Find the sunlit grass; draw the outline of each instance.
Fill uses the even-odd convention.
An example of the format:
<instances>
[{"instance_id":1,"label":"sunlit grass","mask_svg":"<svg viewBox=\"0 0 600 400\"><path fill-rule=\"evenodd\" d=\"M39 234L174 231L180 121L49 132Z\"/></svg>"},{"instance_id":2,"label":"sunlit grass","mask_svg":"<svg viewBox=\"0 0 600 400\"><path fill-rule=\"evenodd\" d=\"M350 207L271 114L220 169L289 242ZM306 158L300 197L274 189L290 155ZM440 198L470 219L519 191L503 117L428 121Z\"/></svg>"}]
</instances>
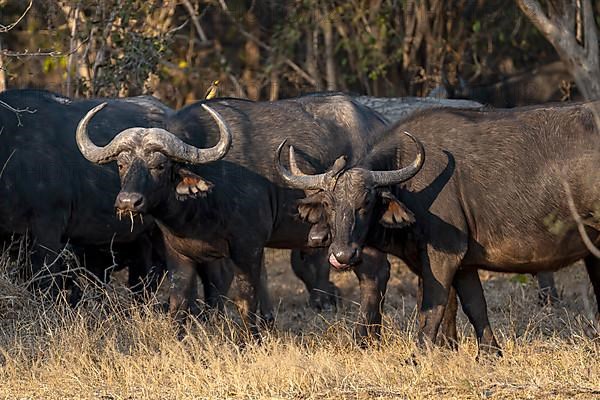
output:
<instances>
[{"instance_id":1,"label":"sunlit grass","mask_svg":"<svg viewBox=\"0 0 600 400\"><path fill-rule=\"evenodd\" d=\"M304 307L305 295L281 256L270 259L271 284L275 298L280 298L277 327L273 333L264 332L262 344L244 343L232 306L228 318L214 318L208 322L193 319L186 324L186 337L179 341L176 326L157 306L160 301L155 299L140 306L122 291L99 287L87 288L83 305L73 311L61 301L54 303L31 295L14 274L15 265L5 260L0 273L0 398L101 398L106 399L259 398L346 398L350 399L395 398L425 399L442 398L600 398L600 342L589 338L589 326L577 310L582 300L566 292L582 277L572 273L557 277L563 284L563 304L557 308L539 307L533 284L512 281L497 275L485 278L493 323L504 351L504 358L475 361L476 345L470 326L460 317L460 350L454 351L441 348L420 351L414 344L415 324L414 299L407 283L413 277L396 265L390 287L382 344L364 351L352 342L351 328L356 314L354 278L348 274L334 276L345 300L337 314L319 315Z\"/></svg>"}]
</instances>

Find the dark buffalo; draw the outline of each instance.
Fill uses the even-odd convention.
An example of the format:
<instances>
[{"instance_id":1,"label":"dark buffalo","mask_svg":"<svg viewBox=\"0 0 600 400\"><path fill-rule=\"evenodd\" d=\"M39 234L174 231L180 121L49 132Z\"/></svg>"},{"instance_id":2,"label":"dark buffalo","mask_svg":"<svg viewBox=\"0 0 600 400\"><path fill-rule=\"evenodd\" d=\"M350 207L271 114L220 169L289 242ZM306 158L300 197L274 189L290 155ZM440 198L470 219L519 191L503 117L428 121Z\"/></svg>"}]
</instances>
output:
<instances>
[{"instance_id":1,"label":"dark buffalo","mask_svg":"<svg viewBox=\"0 0 600 400\"><path fill-rule=\"evenodd\" d=\"M120 189L117 168L91 165L78 152L73 134L79 121L91 107L99 104L102 100L73 100L49 92L36 90L10 90L0 94L0 101L17 110L30 110L31 112L15 112L6 107L0 107L0 162L2 166L0 181L0 234L29 234L33 243L32 264L35 273L39 273L45 264L53 275L60 271L62 263L56 258L68 243L74 246L79 254L89 250L88 264L95 264L96 255L94 247L101 246L108 248L112 244L117 255L123 255L135 248L135 256L127 255L130 260L130 285L137 285L152 265L151 247L146 245L154 225L150 219L134 225L128 220L116 218L112 197ZM160 126L171 110L152 97L107 100L110 112L106 118L99 118L90 128L90 133L99 143L107 143L114 129L123 129L133 126ZM42 287L50 286L47 278ZM133 244L124 249L123 244Z\"/></svg>"},{"instance_id":2,"label":"dark buffalo","mask_svg":"<svg viewBox=\"0 0 600 400\"><path fill-rule=\"evenodd\" d=\"M577 208L593 241L598 243L600 224L594 216L599 206L600 176L598 172L600 138L591 110L595 103L491 111L433 110L417 114L380 136L368 155L351 159L336 175L304 176L292 162L292 173L283 171L290 186L319 190L302 202L332 225L331 261L335 264L360 264L362 247L367 244L400 257L423 278L423 301L420 307L420 339L435 340L452 284L460 297L463 309L476 330L480 351L499 348L488 321L485 301L477 269L523 273L551 271L567 266L580 259L584 259L598 299L600 295L600 267L582 241L569 211L563 182L570 187ZM406 132L417 132L428 156L419 174L405 184L380 179L382 171L393 170L414 157L414 147L406 143Z\"/></svg>"},{"instance_id":3,"label":"dark buffalo","mask_svg":"<svg viewBox=\"0 0 600 400\"><path fill-rule=\"evenodd\" d=\"M135 126L163 127L163 122L173 111L151 96L109 100L73 100L50 92L38 90L10 90L0 94L0 101L17 110L30 110L17 113L0 105L0 235L9 239L15 234L27 234L31 239L33 274L39 274L44 265L50 265L53 276L62 271L63 263L56 259L68 243L88 271L105 281L108 279L107 266L129 266L129 285L133 290L155 285L163 264L162 237L151 218L132 222L126 214L117 219L114 207L114 199L120 188L118 172L116 166L96 166L86 161L78 150L73 134L80 120L90 108L104 101L108 102L106 117L96 119L89 129L92 138L102 144L108 143L115 131ZM222 307L221 296L226 294L232 279L232 267L225 261L212 264L199 271L207 305ZM261 294L261 308L266 315L272 313L268 293L265 286ZM320 282L306 281L308 287L324 287ZM72 296L71 301L77 302L78 292ZM318 299L326 299L325 294L318 294Z\"/></svg>"},{"instance_id":4,"label":"dark buffalo","mask_svg":"<svg viewBox=\"0 0 600 400\"><path fill-rule=\"evenodd\" d=\"M257 306L256 290L259 286L264 247L301 249L306 247L310 226L296 217L296 204L303 192L282 187L270 157L264 157L272 153L283 138L288 137L300 144L301 151L313 154L310 167L306 166L311 172L321 172L341 154L363 154L375 132L383 129L385 122L378 114L354 102L346 95L326 94L266 103L229 99L196 103L179 111L167 121L167 129L136 129L123 131L106 147L97 147L87 136L87 127L92 117L100 108L95 108L81 121L77 134L80 151L92 162L104 163L116 160L120 170L121 191L116 198L116 207L123 212L150 214L155 218L165 237L168 265L172 273L171 311L176 312L186 307L189 298L190 280L202 263L228 256L241 273L242 314L252 331L256 334L255 313ZM389 265L384 254L372 250L372 267L354 269L360 280L362 295L360 336L380 324L380 307L389 273ZM412 175L410 167L395 173L408 179ZM320 232L311 232L318 242Z\"/></svg>"}]
</instances>

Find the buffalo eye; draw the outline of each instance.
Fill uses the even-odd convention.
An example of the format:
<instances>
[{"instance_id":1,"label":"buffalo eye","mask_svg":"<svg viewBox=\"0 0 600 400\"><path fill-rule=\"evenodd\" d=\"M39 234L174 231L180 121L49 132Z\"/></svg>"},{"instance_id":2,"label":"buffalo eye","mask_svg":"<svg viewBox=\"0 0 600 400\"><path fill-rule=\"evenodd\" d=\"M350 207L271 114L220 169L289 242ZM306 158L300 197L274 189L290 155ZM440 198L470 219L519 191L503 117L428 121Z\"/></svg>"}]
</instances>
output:
<instances>
[{"instance_id":1,"label":"buffalo eye","mask_svg":"<svg viewBox=\"0 0 600 400\"><path fill-rule=\"evenodd\" d=\"M124 167L124 164L122 163L117 163L117 165L119 172L123 171Z\"/></svg>"},{"instance_id":2,"label":"buffalo eye","mask_svg":"<svg viewBox=\"0 0 600 400\"><path fill-rule=\"evenodd\" d=\"M165 167L164 163L161 163L156 165L151 168L152 169L159 172L163 171L165 168Z\"/></svg>"}]
</instances>

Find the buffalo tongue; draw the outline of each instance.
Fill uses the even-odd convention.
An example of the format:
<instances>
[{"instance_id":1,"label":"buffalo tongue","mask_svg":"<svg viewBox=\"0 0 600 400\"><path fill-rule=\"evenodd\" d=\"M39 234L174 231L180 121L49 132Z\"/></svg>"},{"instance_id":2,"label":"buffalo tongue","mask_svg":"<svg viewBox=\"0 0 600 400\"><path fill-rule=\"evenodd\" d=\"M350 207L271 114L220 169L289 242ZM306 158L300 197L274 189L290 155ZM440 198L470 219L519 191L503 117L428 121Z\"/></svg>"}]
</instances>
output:
<instances>
[{"instance_id":1,"label":"buffalo tongue","mask_svg":"<svg viewBox=\"0 0 600 400\"><path fill-rule=\"evenodd\" d=\"M350 266L349 265L340 263L332 253L329 258L329 263L336 269L340 270L344 270L350 268Z\"/></svg>"}]
</instances>

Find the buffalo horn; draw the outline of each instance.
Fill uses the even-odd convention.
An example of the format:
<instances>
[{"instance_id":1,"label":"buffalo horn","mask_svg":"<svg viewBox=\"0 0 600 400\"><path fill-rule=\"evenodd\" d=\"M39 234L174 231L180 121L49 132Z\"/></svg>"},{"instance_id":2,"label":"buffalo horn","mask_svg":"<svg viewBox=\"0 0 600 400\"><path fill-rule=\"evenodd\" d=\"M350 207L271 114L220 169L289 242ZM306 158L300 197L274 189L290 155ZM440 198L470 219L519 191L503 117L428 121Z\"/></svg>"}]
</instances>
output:
<instances>
[{"instance_id":1,"label":"buffalo horn","mask_svg":"<svg viewBox=\"0 0 600 400\"><path fill-rule=\"evenodd\" d=\"M130 128L123 131L104 147L96 146L89 137L87 130L89 122L93 117L97 113L107 105L107 103L102 103L89 111L79 122L76 132L76 140L79 150L86 159L94 163L101 164L107 163L113 160L124 148L124 139L132 135L140 134L144 128Z\"/></svg>"},{"instance_id":2,"label":"buffalo horn","mask_svg":"<svg viewBox=\"0 0 600 400\"><path fill-rule=\"evenodd\" d=\"M231 145L232 139L231 131L220 114L203 103L202 106L218 124L220 132L220 138L218 143L214 146L210 148L198 148L184 142L176 136L166 130L159 128L152 128L148 129L148 133L144 140L146 144L155 147L174 160L179 162L193 164L206 164L223 158L227 153Z\"/></svg>"},{"instance_id":3,"label":"buffalo horn","mask_svg":"<svg viewBox=\"0 0 600 400\"><path fill-rule=\"evenodd\" d=\"M287 138L279 145L277 150L276 167L279 173L283 179L290 187L305 190L315 190L327 188L332 179L346 166L346 157L342 156L337 159L331 169L324 173L313 175L308 175L301 171L297 164L294 147L290 145L289 152L290 171L281 164L281 153L283 148L287 141Z\"/></svg>"},{"instance_id":4,"label":"buffalo horn","mask_svg":"<svg viewBox=\"0 0 600 400\"><path fill-rule=\"evenodd\" d=\"M424 163L425 157L424 145L414 136L410 133L405 131L403 133L409 137L416 145L418 153L413 162L409 165L398 170L386 171L371 171L371 173L373 180L377 186L387 186L401 183L410 179L418 173Z\"/></svg>"}]
</instances>

